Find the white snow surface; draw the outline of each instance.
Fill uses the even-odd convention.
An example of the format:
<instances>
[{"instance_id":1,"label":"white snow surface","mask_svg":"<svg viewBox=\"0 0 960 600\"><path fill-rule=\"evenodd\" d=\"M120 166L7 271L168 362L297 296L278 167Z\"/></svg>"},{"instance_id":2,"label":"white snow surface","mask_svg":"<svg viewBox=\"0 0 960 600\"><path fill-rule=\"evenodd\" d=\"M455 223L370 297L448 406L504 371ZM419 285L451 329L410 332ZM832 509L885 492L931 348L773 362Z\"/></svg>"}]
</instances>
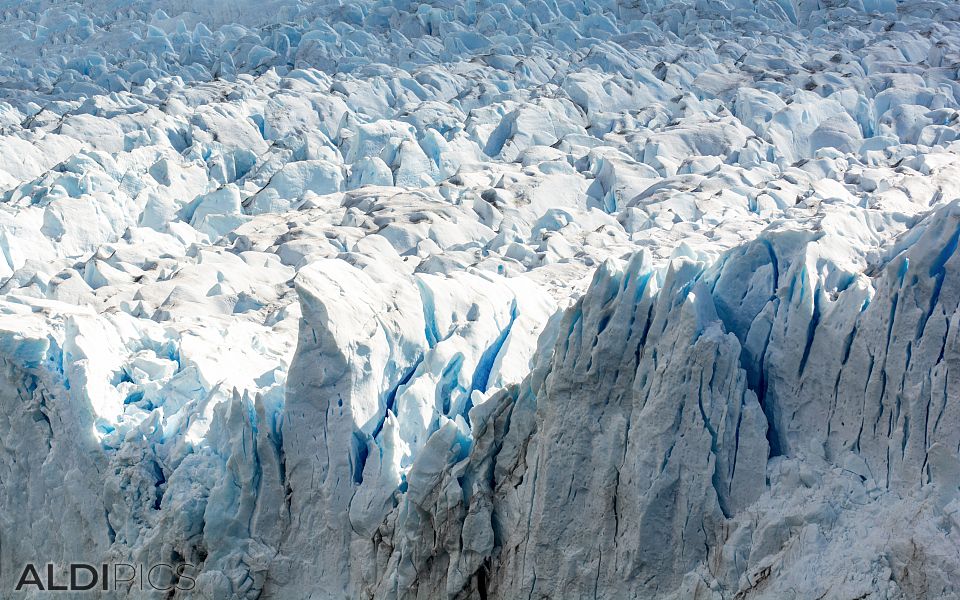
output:
<instances>
[{"instance_id":1,"label":"white snow surface","mask_svg":"<svg viewBox=\"0 0 960 600\"><path fill-rule=\"evenodd\" d=\"M193 590L90 592L87 597L243 599L648 598L712 600L960 598L960 4L950 0L504 0L430 1L176 0L0 0L0 596L7 598L24 563L188 562L200 568Z\"/></svg>"}]
</instances>

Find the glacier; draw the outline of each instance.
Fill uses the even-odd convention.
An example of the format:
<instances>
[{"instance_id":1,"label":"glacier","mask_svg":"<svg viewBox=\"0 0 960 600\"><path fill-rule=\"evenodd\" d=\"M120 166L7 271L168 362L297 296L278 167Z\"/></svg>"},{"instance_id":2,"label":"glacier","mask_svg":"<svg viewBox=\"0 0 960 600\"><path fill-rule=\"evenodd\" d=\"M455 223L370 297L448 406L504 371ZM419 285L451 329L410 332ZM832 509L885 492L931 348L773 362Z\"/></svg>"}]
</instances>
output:
<instances>
[{"instance_id":1,"label":"glacier","mask_svg":"<svg viewBox=\"0 0 960 600\"><path fill-rule=\"evenodd\" d=\"M16 588L24 564L47 565L64 582L71 564L192 564L190 585L175 572L147 589L131 583L78 595L101 598L307 599L568 598L703 600L960 598L960 228L960 5L950 0L432 0L0 1L0 597L45 598L50 590Z\"/></svg>"}]
</instances>

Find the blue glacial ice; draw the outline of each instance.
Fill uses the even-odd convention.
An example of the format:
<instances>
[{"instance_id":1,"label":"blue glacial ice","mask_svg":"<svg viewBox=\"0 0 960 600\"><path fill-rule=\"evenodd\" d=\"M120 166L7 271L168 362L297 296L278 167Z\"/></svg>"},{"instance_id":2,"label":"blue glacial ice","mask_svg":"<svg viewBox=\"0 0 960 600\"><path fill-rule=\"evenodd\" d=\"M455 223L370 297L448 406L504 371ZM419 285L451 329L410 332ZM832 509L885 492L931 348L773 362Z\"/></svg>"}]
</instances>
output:
<instances>
[{"instance_id":1,"label":"blue glacial ice","mask_svg":"<svg viewBox=\"0 0 960 600\"><path fill-rule=\"evenodd\" d=\"M711 600L781 598L960 598L960 257L960 5L946 0L636 0L428 1L174 0L62 2L0 0L0 588L5 598L25 562L53 563L62 576L70 562L189 563L198 567L192 590L96 592L97 597L240 599L647 598Z\"/></svg>"}]
</instances>

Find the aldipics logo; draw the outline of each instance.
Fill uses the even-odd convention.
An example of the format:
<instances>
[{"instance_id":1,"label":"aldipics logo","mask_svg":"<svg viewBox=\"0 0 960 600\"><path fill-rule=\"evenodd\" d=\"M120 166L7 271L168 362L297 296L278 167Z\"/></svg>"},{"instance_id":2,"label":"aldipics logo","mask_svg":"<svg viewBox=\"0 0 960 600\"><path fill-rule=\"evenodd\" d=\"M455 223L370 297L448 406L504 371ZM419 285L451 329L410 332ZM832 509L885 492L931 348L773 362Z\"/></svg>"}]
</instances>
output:
<instances>
[{"instance_id":1,"label":"aldipics logo","mask_svg":"<svg viewBox=\"0 0 960 600\"><path fill-rule=\"evenodd\" d=\"M193 589L196 583L194 576L198 574L198 567L189 563L179 563L175 564L161 563L150 565L119 563L94 565L85 563L71 563L64 565L60 573L54 564L36 565L28 562L21 572L14 591L88 591L92 590L129 592L154 590L163 592L177 590L185 591Z\"/></svg>"}]
</instances>

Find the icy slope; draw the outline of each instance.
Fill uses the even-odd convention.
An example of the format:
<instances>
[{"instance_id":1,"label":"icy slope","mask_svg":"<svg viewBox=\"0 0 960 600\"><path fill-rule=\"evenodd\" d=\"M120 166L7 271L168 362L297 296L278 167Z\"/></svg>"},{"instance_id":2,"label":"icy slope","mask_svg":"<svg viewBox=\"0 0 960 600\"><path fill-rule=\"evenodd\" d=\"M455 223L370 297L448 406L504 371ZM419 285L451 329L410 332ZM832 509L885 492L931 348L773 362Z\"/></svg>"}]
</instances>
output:
<instances>
[{"instance_id":1,"label":"icy slope","mask_svg":"<svg viewBox=\"0 0 960 600\"><path fill-rule=\"evenodd\" d=\"M172 595L187 598L960 598L960 433L956 334L960 177L957 4L865 0L429 2L36 2L0 3L0 276L0 588L11 590L23 563L116 562L197 564L196 587Z\"/></svg>"}]
</instances>

